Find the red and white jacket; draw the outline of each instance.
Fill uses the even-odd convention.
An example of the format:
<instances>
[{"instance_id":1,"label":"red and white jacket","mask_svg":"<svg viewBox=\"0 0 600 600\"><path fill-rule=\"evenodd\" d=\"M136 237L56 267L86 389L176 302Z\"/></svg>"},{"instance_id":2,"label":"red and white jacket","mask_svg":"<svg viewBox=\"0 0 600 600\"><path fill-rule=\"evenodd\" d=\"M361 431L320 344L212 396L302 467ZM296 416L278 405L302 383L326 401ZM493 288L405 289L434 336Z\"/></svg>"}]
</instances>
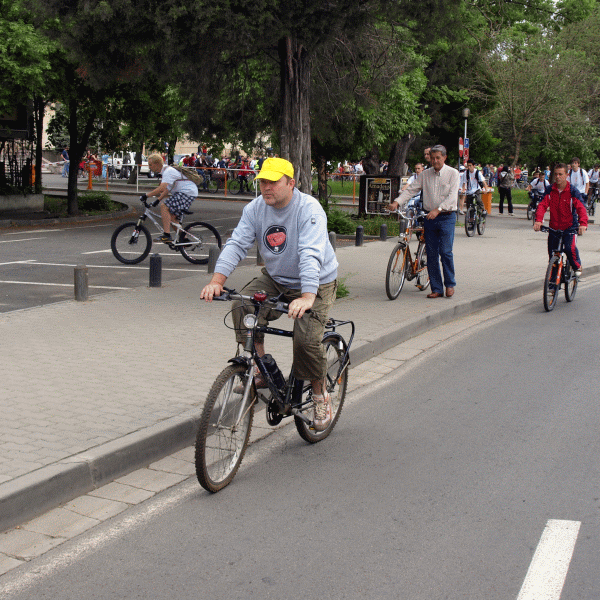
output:
<instances>
[{"instance_id":1,"label":"red and white jacket","mask_svg":"<svg viewBox=\"0 0 600 600\"><path fill-rule=\"evenodd\" d=\"M563 231L572 227L583 226L587 227L588 223L588 215L580 193L567 182L565 189L561 193L554 183L550 192L546 194L538 206L536 212L536 222L542 222L547 209L550 208L550 217L549 228ZM575 218L574 212L576 212L577 218Z\"/></svg>"}]
</instances>

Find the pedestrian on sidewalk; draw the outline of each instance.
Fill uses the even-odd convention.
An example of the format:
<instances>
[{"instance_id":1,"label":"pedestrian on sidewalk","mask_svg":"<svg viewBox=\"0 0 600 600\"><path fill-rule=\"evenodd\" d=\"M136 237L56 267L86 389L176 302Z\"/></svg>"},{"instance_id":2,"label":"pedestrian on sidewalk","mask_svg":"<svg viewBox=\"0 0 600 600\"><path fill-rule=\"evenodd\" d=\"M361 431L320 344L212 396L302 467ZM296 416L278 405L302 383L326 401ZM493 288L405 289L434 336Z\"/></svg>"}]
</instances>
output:
<instances>
[{"instance_id":1,"label":"pedestrian on sidewalk","mask_svg":"<svg viewBox=\"0 0 600 600\"><path fill-rule=\"evenodd\" d=\"M510 216L514 216L512 201L512 187L514 186L515 178L509 166L505 164L499 172L498 175L498 188L500 196L499 203L499 213L503 215L503 209L504 201L506 198L508 209L508 213Z\"/></svg>"},{"instance_id":2,"label":"pedestrian on sidewalk","mask_svg":"<svg viewBox=\"0 0 600 600\"><path fill-rule=\"evenodd\" d=\"M69 148L65 147L62 152L61 155L63 159L64 162L62 172L62 177L68 177L69 173L69 171L70 161L68 152Z\"/></svg>"},{"instance_id":3,"label":"pedestrian on sidewalk","mask_svg":"<svg viewBox=\"0 0 600 600\"><path fill-rule=\"evenodd\" d=\"M459 171L445 164L447 156L446 148L441 145L434 145L430 151L431 168L425 169L417 179L412 183L388 206L388 210L395 210L400 206L404 206L418 191L423 191L423 208L427 214L424 223L424 229L427 257L427 264L431 285L431 292L427 298L443 298L445 285L447 298L453 296L456 283L453 256L453 247L459 187Z\"/></svg>"},{"instance_id":4,"label":"pedestrian on sidewalk","mask_svg":"<svg viewBox=\"0 0 600 600\"><path fill-rule=\"evenodd\" d=\"M210 283L203 288L200 297L208 302L221 295L226 280L256 241L265 265L261 274L241 290L246 294L252 295L263 290L269 297L283 295L283 301L289 304L288 318L294 318L293 359L294 377L311 382L314 402L314 429L324 431L332 421L331 403L325 385L327 362L321 342L330 309L336 297L338 263L328 237L326 215L318 201L295 188L294 167L289 161L279 158L267 158L257 176L262 194L245 207L240 221L225 245L215 267L215 271ZM247 311L253 312L254 306L245 307L242 302L235 301L232 313L237 342L243 344L246 338L246 329L242 321ZM269 311L259 315L258 325L267 325L268 321L277 318L282 314ZM259 356L265 355L264 336L257 333L255 340ZM266 387L266 382L260 377L255 377L255 387Z\"/></svg>"}]
</instances>

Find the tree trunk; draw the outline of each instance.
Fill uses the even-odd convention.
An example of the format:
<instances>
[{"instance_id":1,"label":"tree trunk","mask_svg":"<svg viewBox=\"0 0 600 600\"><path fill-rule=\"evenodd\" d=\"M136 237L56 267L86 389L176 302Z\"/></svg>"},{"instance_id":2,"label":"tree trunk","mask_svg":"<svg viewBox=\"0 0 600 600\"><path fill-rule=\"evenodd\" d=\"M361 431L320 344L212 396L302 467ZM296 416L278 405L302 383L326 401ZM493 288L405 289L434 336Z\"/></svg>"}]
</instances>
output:
<instances>
[{"instance_id":1,"label":"tree trunk","mask_svg":"<svg viewBox=\"0 0 600 600\"><path fill-rule=\"evenodd\" d=\"M388 168L387 172L388 176L403 176L404 166L409 149L416 139L416 137L412 134L408 134L394 144L390 154Z\"/></svg>"},{"instance_id":2,"label":"tree trunk","mask_svg":"<svg viewBox=\"0 0 600 600\"><path fill-rule=\"evenodd\" d=\"M319 154L316 159L318 182L318 192L319 200L324 209L327 211L329 207L328 204L327 185L328 181L327 172L327 160L325 156Z\"/></svg>"},{"instance_id":3,"label":"tree trunk","mask_svg":"<svg viewBox=\"0 0 600 600\"><path fill-rule=\"evenodd\" d=\"M379 149L377 145L373 145L371 149L362 159L362 164L364 172L368 175L375 176L380 175L380 156Z\"/></svg>"},{"instance_id":4,"label":"tree trunk","mask_svg":"<svg viewBox=\"0 0 600 600\"><path fill-rule=\"evenodd\" d=\"M297 185L301 191L310 194L312 185L311 166L311 145L309 103L310 79L311 70L308 50L295 39L287 37L280 40L278 47L280 66L282 117L280 131L281 157L290 161L294 166Z\"/></svg>"}]
</instances>

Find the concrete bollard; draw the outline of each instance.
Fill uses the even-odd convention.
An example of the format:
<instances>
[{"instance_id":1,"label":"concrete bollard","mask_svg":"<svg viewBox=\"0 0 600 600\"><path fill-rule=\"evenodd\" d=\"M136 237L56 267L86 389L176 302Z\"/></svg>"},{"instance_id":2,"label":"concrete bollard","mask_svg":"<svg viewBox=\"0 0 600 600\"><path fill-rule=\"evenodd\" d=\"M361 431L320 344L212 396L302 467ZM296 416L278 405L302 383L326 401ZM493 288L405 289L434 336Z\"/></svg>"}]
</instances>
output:
<instances>
[{"instance_id":1,"label":"concrete bollard","mask_svg":"<svg viewBox=\"0 0 600 600\"><path fill-rule=\"evenodd\" d=\"M256 264L259 266L264 266L264 261L260 253L258 246L257 247L257 251Z\"/></svg>"},{"instance_id":2,"label":"concrete bollard","mask_svg":"<svg viewBox=\"0 0 600 600\"><path fill-rule=\"evenodd\" d=\"M215 273L215 268L218 258L220 254L220 249L215 246L210 246L209 248L208 269L208 273Z\"/></svg>"},{"instance_id":3,"label":"concrete bollard","mask_svg":"<svg viewBox=\"0 0 600 600\"><path fill-rule=\"evenodd\" d=\"M361 246L363 245L364 235L364 228L362 225L358 225L356 231L356 235L355 246Z\"/></svg>"},{"instance_id":4,"label":"concrete bollard","mask_svg":"<svg viewBox=\"0 0 600 600\"><path fill-rule=\"evenodd\" d=\"M88 267L84 265L77 265L74 270L74 295L76 301L88 301Z\"/></svg>"},{"instance_id":5,"label":"concrete bollard","mask_svg":"<svg viewBox=\"0 0 600 600\"><path fill-rule=\"evenodd\" d=\"M158 253L153 253L150 258L149 283L149 287L161 287L161 283L162 259Z\"/></svg>"},{"instance_id":6,"label":"concrete bollard","mask_svg":"<svg viewBox=\"0 0 600 600\"><path fill-rule=\"evenodd\" d=\"M386 223L382 223L380 227L380 240L382 241L386 241L387 239L388 227Z\"/></svg>"},{"instance_id":7,"label":"concrete bollard","mask_svg":"<svg viewBox=\"0 0 600 600\"><path fill-rule=\"evenodd\" d=\"M334 251L336 251L337 247L337 236L336 232L332 231L330 231L328 235L329 235L329 240L332 247L333 247Z\"/></svg>"}]
</instances>

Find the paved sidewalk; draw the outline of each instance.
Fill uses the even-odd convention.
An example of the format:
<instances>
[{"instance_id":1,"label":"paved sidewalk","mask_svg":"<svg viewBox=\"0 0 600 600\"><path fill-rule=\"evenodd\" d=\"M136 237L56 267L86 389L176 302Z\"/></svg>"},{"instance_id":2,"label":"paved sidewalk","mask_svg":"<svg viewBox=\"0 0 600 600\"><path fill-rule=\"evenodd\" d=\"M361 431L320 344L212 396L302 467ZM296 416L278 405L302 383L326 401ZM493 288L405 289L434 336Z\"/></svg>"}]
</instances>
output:
<instances>
[{"instance_id":1,"label":"paved sidewalk","mask_svg":"<svg viewBox=\"0 0 600 600\"><path fill-rule=\"evenodd\" d=\"M107 294L84 303L70 301L0 315L1 361L6 365L0 405L4 417L0 426L0 532L139 468L190 445L194 440L196 421L209 388L235 350L232 333L222 324L230 304L200 302L198 293L210 276L201 268L195 276L171 282L159 289L141 288ZM535 234L526 219L490 216L484 237L465 238L464 229L456 228L455 257L458 283L454 298L429 300L408 281L397 301L389 302L384 290L385 270L395 239L337 249L341 275L350 291L350 296L337 302L330 316L355 320L357 331L351 354L353 368L380 354L382 366L388 364L397 344L436 326L481 309L540 289L540 319L544 316L541 300L541 284L547 262L545 234ZM600 231L593 226L578 242L584 264L584 276L600 271ZM268 346L284 369L289 369L292 351L288 340L273 339ZM254 267L239 267L229 282L237 288L250 279Z\"/></svg>"}]
</instances>

